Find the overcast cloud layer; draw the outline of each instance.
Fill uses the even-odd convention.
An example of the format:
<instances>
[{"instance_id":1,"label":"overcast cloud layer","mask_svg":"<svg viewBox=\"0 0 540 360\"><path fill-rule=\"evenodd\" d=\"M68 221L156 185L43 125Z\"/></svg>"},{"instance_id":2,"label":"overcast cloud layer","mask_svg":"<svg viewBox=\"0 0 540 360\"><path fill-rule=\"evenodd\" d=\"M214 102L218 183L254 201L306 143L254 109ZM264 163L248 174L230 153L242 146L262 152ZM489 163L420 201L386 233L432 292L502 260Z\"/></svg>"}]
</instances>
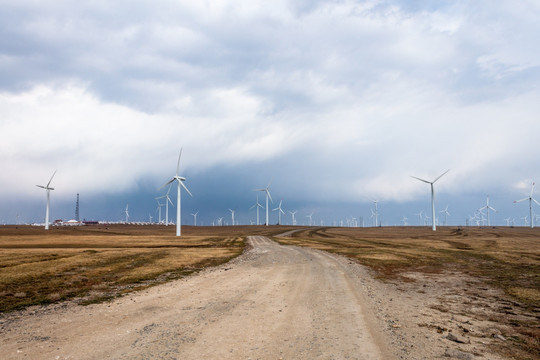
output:
<instances>
[{"instance_id":1,"label":"overcast cloud layer","mask_svg":"<svg viewBox=\"0 0 540 360\"><path fill-rule=\"evenodd\" d=\"M253 188L265 186L272 178L278 200L281 196L307 211L318 207L365 203L374 198L397 204L412 204L394 214L393 222L429 206L429 186L410 178L410 174L430 180L452 168L437 186L441 197L464 199L452 205L461 220L482 205L487 193L517 219L528 213L510 202L526 196L534 179L540 179L540 162L536 149L540 132L540 4L536 1L230 1L94 1L89 4L72 1L14 1L0 2L0 200L0 221L14 222L16 212L40 215L26 215L34 222L44 215L44 193L33 185L46 184L55 169L53 199L68 204L62 214L72 212L75 192L86 197L119 196L115 215L129 202L143 196L150 199L140 217L154 210L154 190L174 174L179 148L184 147L181 171L199 192L188 205L222 212L233 206L245 209L254 199ZM209 186L197 189L196 180ZM464 203L474 195L476 203Z\"/></svg>"}]
</instances>

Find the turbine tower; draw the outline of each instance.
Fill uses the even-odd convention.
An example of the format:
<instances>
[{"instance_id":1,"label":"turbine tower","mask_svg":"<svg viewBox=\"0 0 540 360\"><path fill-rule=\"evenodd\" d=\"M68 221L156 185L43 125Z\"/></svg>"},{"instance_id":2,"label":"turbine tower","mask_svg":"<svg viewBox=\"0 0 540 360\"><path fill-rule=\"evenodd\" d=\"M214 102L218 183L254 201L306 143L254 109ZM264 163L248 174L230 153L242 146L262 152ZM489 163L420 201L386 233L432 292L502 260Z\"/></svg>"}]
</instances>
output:
<instances>
[{"instance_id":1,"label":"turbine tower","mask_svg":"<svg viewBox=\"0 0 540 360\"><path fill-rule=\"evenodd\" d=\"M534 228L533 214L532 211L532 204L533 200L539 207L540 205L540 203L535 199L533 197L535 183L533 181L531 192L529 197L519 200L514 201L514 203L516 203L524 201L529 200L530 217L531 221L530 224L532 229L533 228Z\"/></svg>"},{"instance_id":2,"label":"turbine tower","mask_svg":"<svg viewBox=\"0 0 540 360\"><path fill-rule=\"evenodd\" d=\"M269 224L269 204L268 200L270 199L271 202L273 202L269 190L270 185L272 181L270 181L270 182L266 188L260 189L256 189L252 191L261 191L266 193L266 226L270 225Z\"/></svg>"},{"instance_id":3,"label":"turbine tower","mask_svg":"<svg viewBox=\"0 0 540 360\"><path fill-rule=\"evenodd\" d=\"M75 212L75 220L78 222L80 222L79 209L79 193L77 193L76 207Z\"/></svg>"},{"instance_id":4,"label":"turbine tower","mask_svg":"<svg viewBox=\"0 0 540 360\"><path fill-rule=\"evenodd\" d=\"M417 177L411 176L413 178L426 183L430 184L431 190L431 194L432 214L432 230L436 232L436 228L435 207L435 200L434 183L437 181L450 170L448 170L442 174L432 181L431 182Z\"/></svg>"},{"instance_id":5,"label":"turbine tower","mask_svg":"<svg viewBox=\"0 0 540 360\"><path fill-rule=\"evenodd\" d=\"M177 164L176 175L170 180L159 189L161 189L168 185L173 183L175 180L177 183L177 208L176 231L176 236L181 236L181 187L183 187L190 196L192 196L191 192L187 188L183 182L187 179L178 175L180 162L182 153L182 149L181 147Z\"/></svg>"},{"instance_id":6,"label":"turbine tower","mask_svg":"<svg viewBox=\"0 0 540 360\"><path fill-rule=\"evenodd\" d=\"M490 206L489 203L489 196L487 196L486 201L486 206L480 208L479 210L480 212L484 209L486 210L487 216L487 225L489 228L490 224L490 219L489 214L490 210L494 210L492 211L497 212L497 210Z\"/></svg>"},{"instance_id":7,"label":"turbine tower","mask_svg":"<svg viewBox=\"0 0 540 360\"><path fill-rule=\"evenodd\" d=\"M251 207L250 209L256 208L257 216L257 225L260 225L259 216L259 208L264 208L258 201L258 193L257 196L256 204Z\"/></svg>"},{"instance_id":8,"label":"turbine tower","mask_svg":"<svg viewBox=\"0 0 540 360\"><path fill-rule=\"evenodd\" d=\"M49 217L50 197L50 191L55 189L51 187L50 186L50 185L54 176L56 172L56 170L51 177L49 181L46 186L38 185L35 186L42 188L46 190L46 196L47 200L46 205L45 226L45 230L49 230Z\"/></svg>"},{"instance_id":9,"label":"turbine tower","mask_svg":"<svg viewBox=\"0 0 540 360\"><path fill-rule=\"evenodd\" d=\"M281 207L282 204L282 200L280 200L279 206L271 211L278 211L278 225L281 225L281 222L282 214L285 214Z\"/></svg>"}]
</instances>

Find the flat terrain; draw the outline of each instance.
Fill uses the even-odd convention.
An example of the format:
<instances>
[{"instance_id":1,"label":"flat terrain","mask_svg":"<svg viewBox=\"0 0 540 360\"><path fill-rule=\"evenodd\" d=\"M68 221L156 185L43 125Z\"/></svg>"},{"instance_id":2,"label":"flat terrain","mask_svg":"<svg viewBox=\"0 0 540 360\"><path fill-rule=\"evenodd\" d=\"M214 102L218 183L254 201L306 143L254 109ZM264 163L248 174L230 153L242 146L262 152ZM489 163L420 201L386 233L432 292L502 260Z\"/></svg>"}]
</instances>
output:
<instances>
[{"instance_id":1,"label":"flat terrain","mask_svg":"<svg viewBox=\"0 0 540 360\"><path fill-rule=\"evenodd\" d=\"M0 347L7 358L103 358L210 358L309 359L313 358L492 359L540 359L540 230L521 228L439 228L437 232L417 227L362 228L236 227L183 228L183 238L174 237L174 228L158 226L113 226L109 227L59 228L46 232L38 228L0 227L0 301L6 312L0 316ZM279 246L264 236L284 244L298 246ZM53 304L35 305L19 311L12 310L32 304Z\"/></svg>"},{"instance_id":2,"label":"flat terrain","mask_svg":"<svg viewBox=\"0 0 540 360\"><path fill-rule=\"evenodd\" d=\"M251 250L227 265L204 272L198 275L142 291L105 304L95 304L84 307L67 306L50 311L30 313L3 321L0 342L3 358L38 358L65 359L69 358L98 359L110 358L121 359L281 359L393 359L394 355L385 336L379 329L363 295L361 280L344 259L325 253L302 248L280 246L266 237L249 237Z\"/></svg>"}]
</instances>

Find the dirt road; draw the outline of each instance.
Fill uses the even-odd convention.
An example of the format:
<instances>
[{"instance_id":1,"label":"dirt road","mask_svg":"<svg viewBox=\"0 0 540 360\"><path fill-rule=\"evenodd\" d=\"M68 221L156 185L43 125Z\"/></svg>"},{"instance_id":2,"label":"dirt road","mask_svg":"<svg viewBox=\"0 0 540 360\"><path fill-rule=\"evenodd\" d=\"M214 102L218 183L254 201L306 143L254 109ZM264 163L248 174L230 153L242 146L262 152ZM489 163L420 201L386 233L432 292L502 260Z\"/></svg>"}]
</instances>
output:
<instances>
[{"instance_id":1,"label":"dirt road","mask_svg":"<svg viewBox=\"0 0 540 360\"><path fill-rule=\"evenodd\" d=\"M346 260L321 252L301 248L281 246L264 237L249 237L251 249L231 263L185 279L154 287L109 303L86 306L58 306L51 310L28 311L20 315L7 317L0 322L0 346L2 358L49 359L150 359L357 359L391 359L395 356L387 347L389 342L366 306L360 279L350 271Z\"/></svg>"}]
</instances>

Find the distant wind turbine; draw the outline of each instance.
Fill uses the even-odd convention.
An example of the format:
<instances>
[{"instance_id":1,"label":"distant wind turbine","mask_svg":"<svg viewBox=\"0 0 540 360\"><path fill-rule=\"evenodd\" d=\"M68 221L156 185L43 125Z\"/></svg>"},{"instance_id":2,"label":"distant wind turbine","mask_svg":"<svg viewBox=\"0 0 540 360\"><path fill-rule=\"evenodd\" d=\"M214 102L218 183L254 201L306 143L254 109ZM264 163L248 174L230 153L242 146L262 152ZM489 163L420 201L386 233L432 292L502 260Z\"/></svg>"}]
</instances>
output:
<instances>
[{"instance_id":1,"label":"distant wind turbine","mask_svg":"<svg viewBox=\"0 0 540 360\"><path fill-rule=\"evenodd\" d=\"M373 204L374 203L375 210L376 211L372 212L372 216L374 216L375 226L376 228L378 225L378 209L377 205L379 201L380 200L372 200Z\"/></svg>"},{"instance_id":2,"label":"distant wind turbine","mask_svg":"<svg viewBox=\"0 0 540 360\"><path fill-rule=\"evenodd\" d=\"M533 181L531 192L529 197L519 200L514 201L514 203L516 203L524 201L529 200L530 217L531 221L530 224L532 229L533 228L534 228L533 214L532 207L532 202L535 202L539 207L540 205L540 203L535 199L533 197L535 183Z\"/></svg>"},{"instance_id":3,"label":"distant wind turbine","mask_svg":"<svg viewBox=\"0 0 540 360\"><path fill-rule=\"evenodd\" d=\"M291 213L292 219L292 224L293 226L297 224L296 223L295 215L297 212L297 210L293 211L294 212L289 211L290 215Z\"/></svg>"},{"instance_id":4,"label":"distant wind turbine","mask_svg":"<svg viewBox=\"0 0 540 360\"><path fill-rule=\"evenodd\" d=\"M169 181L160 188L161 189L168 185L173 183L175 180L177 183L177 208L176 231L176 236L181 236L181 188L182 186L191 197L192 195L191 193L184 184L185 178L178 175L181 156L182 154L182 149L180 149L179 157L177 164L176 175Z\"/></svg>"},{"instance_id":5,"label":"distant wind turbine","mask_svg":"<svg viewBox=\"0 0 540 360\"><path fill-rule=\"evenodd\" d=\"M489 214L490 210L496 212L498 211L489 205L489 196L487 196L486 201L486 206L480 208L479 210L480 212L484 209L486 210L487 222L487 226L490 226L490 219Z\"/></svg>"},{"instance_id":6,"label":"distant wind turbine","mask_svg":"<svg viewBox=\"0 0 540 360\"><path fill-rule=\"evenodd\" d=\"M256 204L251 207L250 209L256 208L257 218L257 225L260 225L259 216L259 208L264 208L258 201L258 195L257 193Z\"/></svg>"},{"instance_id":7,"label":"distant wind turbine","mask_svg":"<svg viewBox=\"0 0 540 360\"><path fill-rule=\"evenodd\" d=\"M228 210L231 212L232 222L233 227L235 224L235 210L231 209Z\"/></svg>"},{"instance_id":8,"label":"distant wind turbine","mask_svg":"<svg viewBox=\"0 0 540 360\"><path fill-rule=\"evenodd\" d=\"M124 213L126 218L125 222L127 225L129 217L128 205L127 203L126 208L123 213Z\"/></svg>"},{"instance_id":9,"label":"distant wind turbine","mask_svg":"<svg viewBox=\"0 0 540 360\"><path fill-rule=\"evenodd\" d=\"M168 189L167 193L164 195L156 198L156 199L160 199L164 198L165 200L166 213L165 218L166 216L165 222L165 226L168 226L169 219L168 214L168 205L170 202L172 206L174 206L169 196L170 191L172 186L172 184L171 184Z\"/></svg>"},{"instance_id":10,"label":"distant wind turbine","mask_svg":"<svg viewBox=\"0 0 540 360\"><path fill-rule=\"evenodd\" d=\"M197 216L199 212L198 210L196 213L194 213L190 214L194 217L194 226L197 226Z\"/></svg>"},{"instance_id":11,"label":"distant wind turbine","mask_svg":"<svg viewBox=\"0 0 540 360\"><path fill-rule=\"evenodd\" d=\"M45 226L45 230L49 230L49 217L50 197L50 191L55 189L51 187L50 186L50 185L54 176L56 172L55 170L54 172L46 186L38 185L35 186L42 188L46 190L46 196L47 200L46 205Z\"/></svg>"},{"instance_id":12,"label":"distant wind turbine","mask_svg":"<svg viewBox=\"0 0 540 360\"><path fill-rule=\"evenodd\" d=\"M314 213L310 213L312 214L306 216L307 218L308 216L310 220L309 225L310 226L312 226L312 217Z\"/></svg>"},{"instance_id":13,"label":"distant wind turbine","mask_svg":"<svg viewBox=\"0 0 540 360\"><path fill-rule=\"evenodd\" d=\"M156 213L157 211L159 215L158 224L161 224L162 220L161 219L161 207L164 206L164 205L160 203L158 199L156 197L156 199L158 206L156 210Z\"/></svg>"},{"instance_id":14,"label":"distant wind turbine","mask_svg":"<svg viewBox=\"0 0 540 360\"><path fill-rule=\"evenodd\" d=\"M445 217L444 218L444 226L447 226L447 216L450 216L450 213L448 211L448 206L445 206L447 207L443 210L439 212L444 213Z\"/></svg>"},{"instance_id":15,"label":"distant wind turbine","mask_svg":"<svg viewBox=\"0 0 540 360\"><path fill-rule=\"evenodd\" d=\"M419 216L419 225L422 226L423 218L422 213L423 215L423 211L422 209L419 213L413 214Z\"/></svg>"},{"instance_id":16,"label":"distant wind turbine","mask_svg":"<svg viewBox=\"0 0 540 360\"><path fill-rule=\"evenodd\" d=\"M282 200L280 200L279 206L271 211L278 211L278 225L281 225L281 222L282 214L285 214L281 207L282 204Z\"/></svg>"},{"instance_id":17,"label":"distant wind turbine","mask_svg":"<svg viewBox=\"0 0 540 360\"><path fill-rule=\"evenodd\" d=\"M269 226L269 198L271 202L273 202L269 191L269 188L272 181L270 181L270 182L266 188L260 189L256 189L252 191L261 191L266 193L266 226Z\"/></svg>"},{"instance_id":18,"label":"distant wind turbine","mask_svg":"<svg viewBox=\"0 0 540 360\"><path fill-rule=\"evenodd\" d=\"M425 180L417 177L411 176L413 178L426 183L430 184L431 189L431 193L432 213L432 230L436 232L436 227L435 206L435 200L434 183L437 181L450 170L448 170L442 174L432 181Z\"/></svg>"}]
</instances>

